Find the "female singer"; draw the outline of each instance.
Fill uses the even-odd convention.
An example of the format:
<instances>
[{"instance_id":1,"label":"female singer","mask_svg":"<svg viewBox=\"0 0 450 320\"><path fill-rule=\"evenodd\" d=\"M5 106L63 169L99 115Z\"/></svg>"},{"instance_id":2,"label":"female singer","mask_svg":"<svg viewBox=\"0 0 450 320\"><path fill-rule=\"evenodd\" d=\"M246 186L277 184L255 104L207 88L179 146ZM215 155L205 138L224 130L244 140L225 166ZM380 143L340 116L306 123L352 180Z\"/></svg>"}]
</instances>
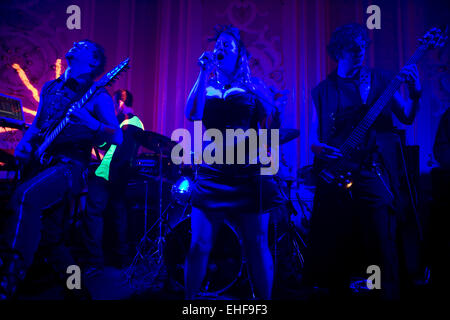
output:
<instances>
[{"instance_id":1,"label":"female singer","mask_svg":"<svg viewBox=\"0 0 450 320\"><path fill-rule=\"evenodd\" d=\"M268 227L269 215L268 211L281 203L281 198L272 176L261 176L259 164L250 164L247 157L245 164L200 164L191 199L192 203L191 223L192 231L191 247L186 260L185 273L185 293L187 299L192 299L199 293L206 271L209 254L212 248L215 235L220 224L225 218L237 228L243 243L255 296L261 299L270 299L273 279L273 263L268 244ZM225 130L230 129L268 128L268 123L277 124L279 115L278 109L268 105L262 97L272 99L269 91L259 79L250 77L250 71L248 63L248 53L241 40L239 30L231 26L221 26L216 29L214 52L204 52L199 59L200 71L198 78L191 91L186 104L186 117L192 121L201 120L206 129L215 128L223 132L224 144L233 147L235 141L225 141ZM222 158L226 158L226 146Z\"/></svg>"}]
</instances>

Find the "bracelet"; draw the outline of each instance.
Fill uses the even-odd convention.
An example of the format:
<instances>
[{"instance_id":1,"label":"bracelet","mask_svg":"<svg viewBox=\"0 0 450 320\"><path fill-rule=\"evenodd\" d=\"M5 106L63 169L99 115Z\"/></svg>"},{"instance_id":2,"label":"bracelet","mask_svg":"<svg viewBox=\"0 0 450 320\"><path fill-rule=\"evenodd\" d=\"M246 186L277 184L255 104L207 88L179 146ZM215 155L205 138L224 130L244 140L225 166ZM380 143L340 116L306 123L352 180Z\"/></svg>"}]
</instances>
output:
<instances>
[{"instance_id":1,"label":"bracelet","mask_svg":"<svg viewBox=\"0 0 450 320\"><path fill-rule=\"evenodd\" d=\"M415 91L412 91L410 89L409 96L412 100L416 101L420 99L422 95L423 89L422 89L418 91L414 90Z\"/></svg>"}]
</instances>

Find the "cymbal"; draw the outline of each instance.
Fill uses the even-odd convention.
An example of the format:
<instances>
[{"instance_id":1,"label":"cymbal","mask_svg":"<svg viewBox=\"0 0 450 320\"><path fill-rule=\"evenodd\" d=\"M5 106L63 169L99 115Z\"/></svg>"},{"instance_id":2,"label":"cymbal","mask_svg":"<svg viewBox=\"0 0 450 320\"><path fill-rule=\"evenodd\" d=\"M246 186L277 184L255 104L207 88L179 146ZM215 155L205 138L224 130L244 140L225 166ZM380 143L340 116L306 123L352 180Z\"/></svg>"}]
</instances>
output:
<instances>
[{"instance_id":1,"label":"cymbal","mask_svg":"<svg viewBox=\"0 0 450 320\"><path fill-rule=\"evenodd\" d=\"M177 143L171 140L170 138L158 133L150 131L138 131L135 136L136 141L146 148L156 153L170 154L172 149Z\"/></svg>"}]
</instances>

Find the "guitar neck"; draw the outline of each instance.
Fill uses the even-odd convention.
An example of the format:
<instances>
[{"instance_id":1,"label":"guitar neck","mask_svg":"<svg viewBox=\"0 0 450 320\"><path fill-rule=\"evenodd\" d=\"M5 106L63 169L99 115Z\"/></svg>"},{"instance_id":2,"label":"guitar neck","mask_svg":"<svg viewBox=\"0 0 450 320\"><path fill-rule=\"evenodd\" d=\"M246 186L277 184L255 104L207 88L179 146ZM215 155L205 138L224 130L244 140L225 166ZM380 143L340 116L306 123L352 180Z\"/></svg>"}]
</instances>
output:
<instances>
[{"instance_id":1,"label":"guitar neck","mask_svg":"<svg viewBox=\"0 0 450 320\"><path fill-rule=\"evenodd\" d=\"M400 86L402 82L398 73L395 78L390 82L388 86L383 93L374 104L356 127L351 134L340 148L341 152L345 155L347 155L352 151L359 145L361 144L367 132L372 125L393 96ZM408 61L406 65L416 64L428 49L424 46L420 46Z\"/></svg>"},{"instance_id":2,"label":"guitar neck","mask_svg":"<svg viewBox=\"0 0 450 320\"><path fill-rule=\"evenodd\" d=\"M64 118L58 125L55 129L54 129L48 134L43 142L36 151L35 156L38 160L42 155L61 132L65 128L69 122L69 115L67 114ZM87 102L99 88L95 83L90 88L83 96L83 97L72 105L71 108L78 109L84 106Z\"/></svg>"}]
</instances>

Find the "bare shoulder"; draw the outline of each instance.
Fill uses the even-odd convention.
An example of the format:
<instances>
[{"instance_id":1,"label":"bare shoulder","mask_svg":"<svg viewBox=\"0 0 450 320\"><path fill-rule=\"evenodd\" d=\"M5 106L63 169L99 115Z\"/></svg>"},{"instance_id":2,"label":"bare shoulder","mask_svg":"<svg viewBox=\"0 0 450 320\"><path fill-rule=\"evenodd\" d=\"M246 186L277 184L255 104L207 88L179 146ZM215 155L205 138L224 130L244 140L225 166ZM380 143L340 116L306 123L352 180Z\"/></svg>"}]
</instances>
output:
<instances>
[{"instance_id":1,"label":"bare shoulder","mask_svg":"<svg viewBox=\"0 0 450 320\"><path fill-rule=\"evenodd\" d=\"M114 104L112 98L109 94L106 89L102 88L96 92L94 96L91 100L89 104L91 106L87 106L88 110L91 110L97 119L106 119L115 118L114 109Z\"/></svg>"}]
</instances>

